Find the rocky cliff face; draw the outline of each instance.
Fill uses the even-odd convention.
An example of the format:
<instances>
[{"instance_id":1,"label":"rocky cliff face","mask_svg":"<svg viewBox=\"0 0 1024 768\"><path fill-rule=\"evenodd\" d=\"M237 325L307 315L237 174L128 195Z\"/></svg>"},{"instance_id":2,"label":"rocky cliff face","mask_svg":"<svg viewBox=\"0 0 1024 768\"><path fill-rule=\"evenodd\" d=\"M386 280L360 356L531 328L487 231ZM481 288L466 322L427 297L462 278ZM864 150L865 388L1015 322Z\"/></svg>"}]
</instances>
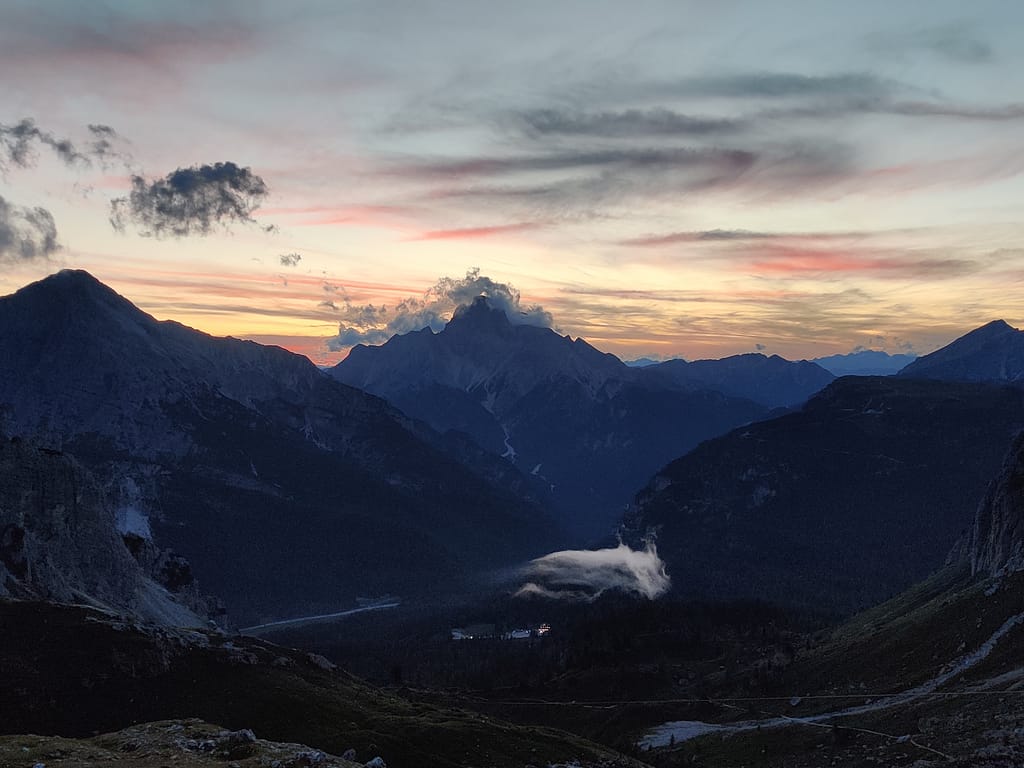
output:
<instances>
[{"instance_id":1,"label":"rocky cliff face","mask_svg":"<svg viewBox=\"0 0 1024 768\"><path fill-rule=\"evenodd\" d=\"M999 572L1008 572L1024 570L1024 431L1014 440L1000 473L990 486L977 511L969 549L969 555L972 573L976 575L994 575Z\"/></svg>"},{"instance_id":2,"label":"rocky cliff face","mask_svg":"<svg viewBox=\"0 0 1024 768\"><path fill-rule=\"evenodd\" d=\"M131 553L115 524L115 515L96 479L72 458L56 451L34 448L18 440L0 439L0 596L88 604L126 612L164 624L200 625L205 622L183 602L195 602L187 563L156 548L150 541L138 546L139 560Z\"/></svg>"}]
</instances>

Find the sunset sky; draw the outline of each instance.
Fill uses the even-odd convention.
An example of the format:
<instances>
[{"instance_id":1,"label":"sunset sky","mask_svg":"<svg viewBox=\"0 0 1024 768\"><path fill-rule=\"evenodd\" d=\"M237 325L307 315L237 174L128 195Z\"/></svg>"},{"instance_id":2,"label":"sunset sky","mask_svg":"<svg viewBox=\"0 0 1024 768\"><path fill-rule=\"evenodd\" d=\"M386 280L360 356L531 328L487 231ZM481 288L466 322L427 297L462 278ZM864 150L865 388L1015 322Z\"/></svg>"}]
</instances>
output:
<instances>
[{"instance_id":1,"label":"sunset sky","mask_svg":"<svg viewBox=\"0 0 1024 768\"><path fill-rule=\"evenodd\" d=\"M214 333L278 343L323 363L343 357L348 345L431 322L438 329L463 291L493 284L514 286L531 318L622 356L715 357L758 349L796 359L868 348L925 353L992 318L1024 325L1024 4L1017 2L792 2L408 1L101 3L0 0L0 294L65 267L85 268L149 312ZM184 205L167 211L158 204L168 189L185 190Z\"/></svg>"}]
</instances>

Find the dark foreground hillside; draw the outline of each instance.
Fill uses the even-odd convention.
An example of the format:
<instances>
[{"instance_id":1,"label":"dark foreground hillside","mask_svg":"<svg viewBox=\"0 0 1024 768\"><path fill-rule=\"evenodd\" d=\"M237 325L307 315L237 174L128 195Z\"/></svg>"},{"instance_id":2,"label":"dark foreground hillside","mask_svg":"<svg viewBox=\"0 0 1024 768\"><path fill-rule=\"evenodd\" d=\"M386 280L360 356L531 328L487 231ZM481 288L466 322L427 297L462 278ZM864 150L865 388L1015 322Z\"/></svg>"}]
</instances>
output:
<instances>
[{"instance_id":1,"label":"dark foreground hillside","mask_svg":"<svg viewBox=\"0 0 1024 768\"><path fill-rule=\"evenodd\" d=\"M581 760L584 764L637 765L611 751L568 734L546 728L519 727L468 712L409 702L382 692L341 671L320 657L247 638L133 625L117 617L84 608L35 603L1 601L0 606L0 713L0 731L9 734L33 733L83 738L141 723L179 718L199 718L233 730L250 729L260 738L306 744L339 755L351 748L366 759L380 755L389 766L520 766Z\"/></svg>"}]
</instances>

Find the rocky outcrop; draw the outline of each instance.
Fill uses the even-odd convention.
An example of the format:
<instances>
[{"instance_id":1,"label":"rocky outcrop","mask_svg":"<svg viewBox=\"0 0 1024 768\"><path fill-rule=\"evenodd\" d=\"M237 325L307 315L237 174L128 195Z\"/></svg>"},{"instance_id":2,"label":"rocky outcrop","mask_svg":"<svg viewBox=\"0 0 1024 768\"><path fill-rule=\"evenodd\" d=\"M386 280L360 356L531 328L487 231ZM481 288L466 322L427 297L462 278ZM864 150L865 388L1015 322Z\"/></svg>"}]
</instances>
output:
<instances>
[{"instance_id":1,"label":"rocky outcrop","mask_svg":"<svg viewBox=\"0 0 1024 768\"><path fill-rule=\"evenodd\" d=\"M969 558L973 574L987 576L1024 570L1024 432L1020 432L1014 441L997 478L990 486L977 511L969 549Z\"/></svg>"},{"instance_id":2,"label":"rocky outcrop","mask_svg":"<svg viewBox=\"0 0 1024 768\"><path fill-rule=\"evenodd\" d=\"M187 575L187 564L170 554L161 552L150 542L138 547L140 558L133 557L115 524L115 516L97 480L71 457L60 452L34 447L17 439L0 439L0 596L87 604L122 611L164 624L197 625L205 622L184 604L194 587Z\"/></svg>"}]
</instances>

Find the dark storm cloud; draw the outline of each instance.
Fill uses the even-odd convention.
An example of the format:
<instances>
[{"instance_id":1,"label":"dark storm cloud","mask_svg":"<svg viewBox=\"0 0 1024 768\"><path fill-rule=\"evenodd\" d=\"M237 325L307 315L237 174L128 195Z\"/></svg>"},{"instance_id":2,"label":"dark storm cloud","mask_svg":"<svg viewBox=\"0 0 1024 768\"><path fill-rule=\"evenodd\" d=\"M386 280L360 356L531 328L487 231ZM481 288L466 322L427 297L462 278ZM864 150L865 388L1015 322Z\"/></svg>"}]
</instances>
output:
<instances>
[{"instance_id":1,"label":"dark storm cloud","mask_svg":"<svg viewBox=\"0 0 1024 768\"><path fill-rule=\"evenodd\" d=\"M49 257L60 249L55 222L49 211L40 207L24 207L11 204L0 196L0 263L11 263Z\"/></svg>"},{"instance_id":2,"label":"dark storm cloud","mask_svg":"<svg viewBox=\"0 0 1024 768\"><path fill-rule=\"evenodd\" d=\"M513 324L550 327L553 321L550 314L538 305L522 306L520 292L510 284L499 282L479 273L479 269L470 269L464 278L443 277L420 298L410 296L391 308L384 305L354 305L346 299L343 306L335 306L341 316L338 335L327 341L328 348L335 352L361 343L380 344L395 335L430 327L433 331L440 331L457 308L469 305L479 296L485 296L492 307L502 310Z\"/></svg>"},{"instance_id":3,"label":"dark storm cloud","mask_svg":"<svg viewBox=\"0 0 1024 768\"><path fill-rule=\"evenodd\" d=\"M255 224L252 215L269 193L263 178L231 162L219 162L214 164L180 168L163 178L149 181L138 175L131 176L132 190L129 196L111 201L111 224L121 232L130 223L134 223L144 236L166 237L205 236L217 228L227 228L233 223Z\"/></svg>"},{"instance_id":4,"label":"dark storm cloud","mask_svg":"<svg viewBox=\"0 0 1024 768\"><path fill-rule=\"evenodd\" d=\"M292 267L297 266L302 259L301 255L297 253L281 254L279 258L281 266Z\"/></svg>"},{"instance_id":5,"label":"dark storm cloud","mask_svg":"<svg viewBox=\"0 0 1024 768\"><path fill-rule=\"evenodd\" d=\"M608 111L596 113L574 112L554 108L527 111L516 116L516 120L525 128L526 132L534 136L557 135L569 135L611 138L627 138L645 136L713 136L732 134L746 127L745 121L736 120L690 116L663 108L640 110Z\"/></svg>"}]
</instances>

